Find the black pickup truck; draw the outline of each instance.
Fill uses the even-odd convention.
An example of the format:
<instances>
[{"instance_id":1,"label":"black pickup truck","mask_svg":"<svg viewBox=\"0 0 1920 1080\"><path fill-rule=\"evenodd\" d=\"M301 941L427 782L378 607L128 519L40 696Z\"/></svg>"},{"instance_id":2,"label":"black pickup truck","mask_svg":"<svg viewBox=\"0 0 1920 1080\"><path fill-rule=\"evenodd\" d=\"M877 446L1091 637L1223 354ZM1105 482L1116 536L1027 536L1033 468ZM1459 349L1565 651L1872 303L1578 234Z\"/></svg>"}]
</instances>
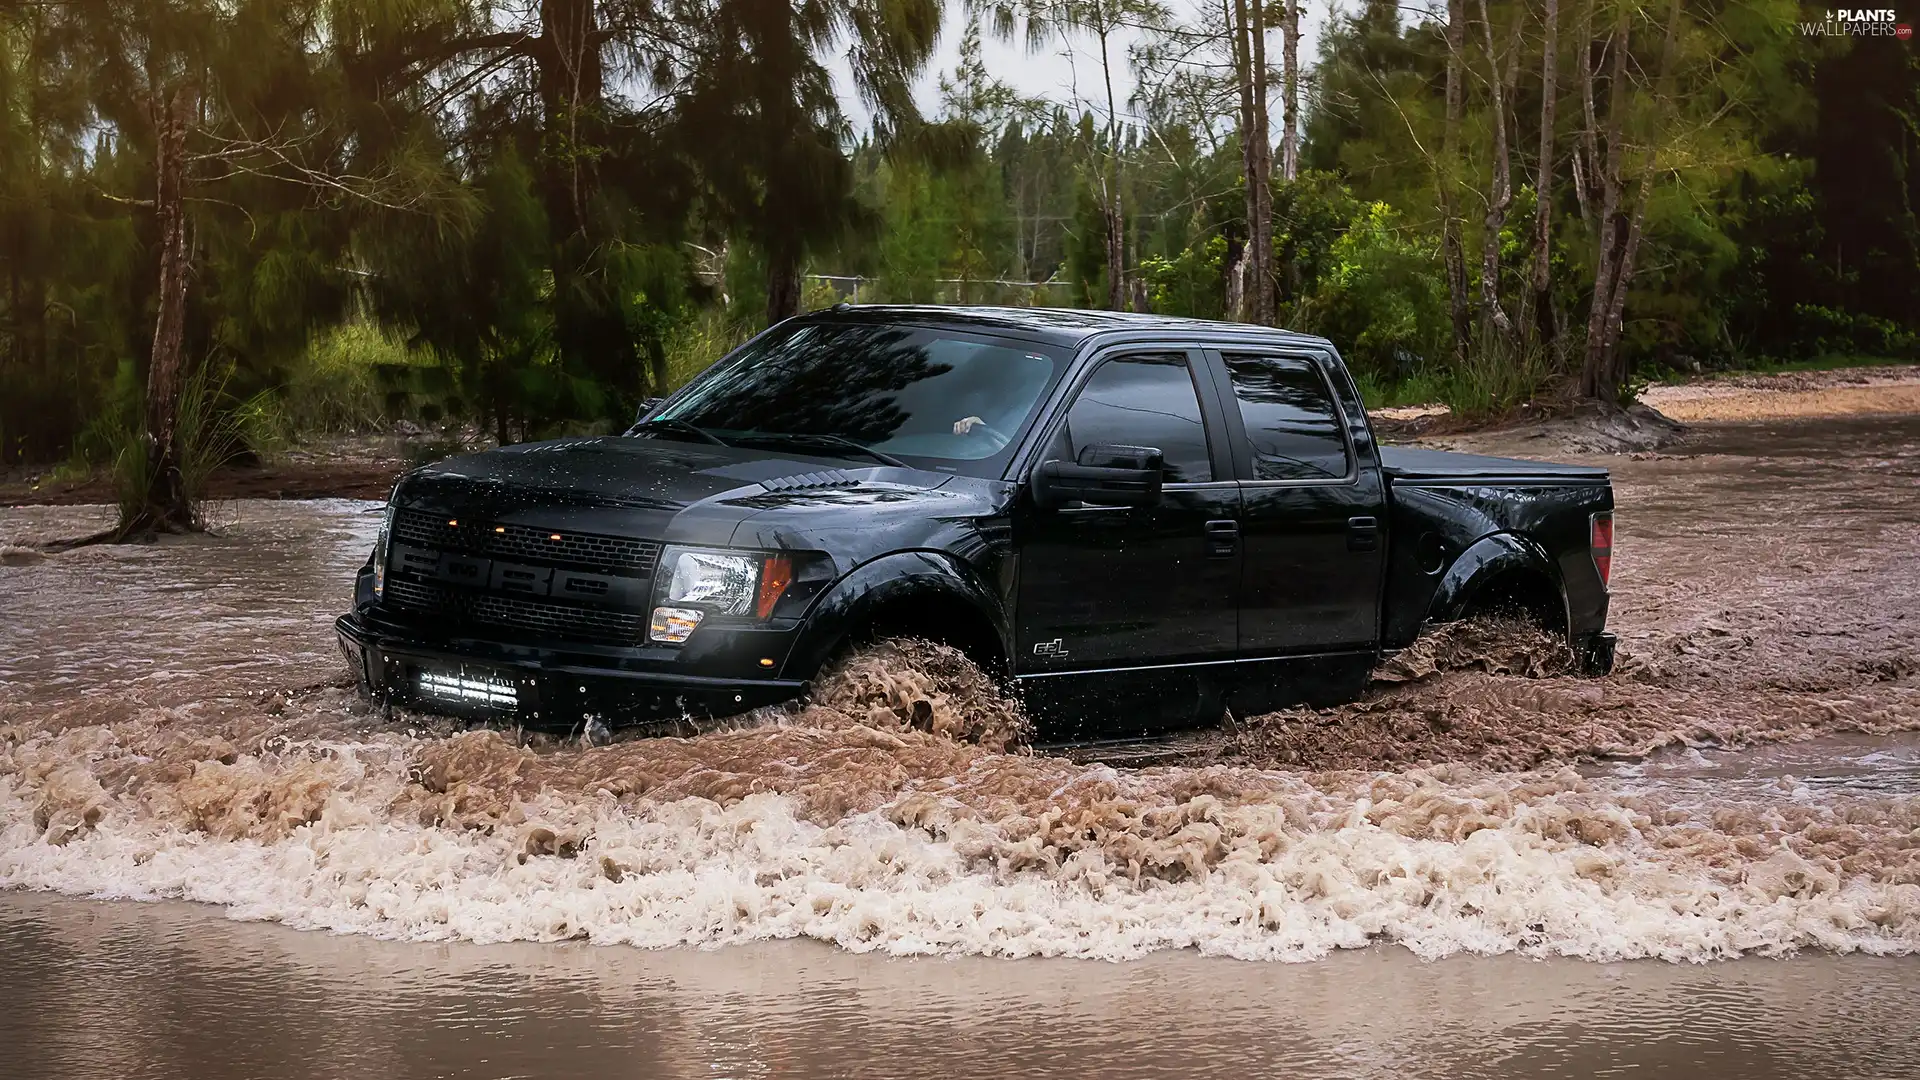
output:
<instances>
[{"instance_id":1,"label":"black pickup truck","mask_svg":"<svg viewBox=\"0 0 1920 1080\"><path fill-rule=\"evenodd\" d=\"M796 697L838 651L892 635L947 641L1017 688L1044 734L1056 738L1128 735L1358 694L1373 666L1433 623L1511 607L1566 635L1581 670L1602 674L1612 666L1613 637L1605 631L1614 503L1606 470L1380 446L1337 350L1326 340L1266 328L1106 312L845 305L777 324L641 415L625 435L529 443L451 458L402 477L338 635L365 694L384 702L552 728L732 713Z\"/></svg>"}]
</instances>

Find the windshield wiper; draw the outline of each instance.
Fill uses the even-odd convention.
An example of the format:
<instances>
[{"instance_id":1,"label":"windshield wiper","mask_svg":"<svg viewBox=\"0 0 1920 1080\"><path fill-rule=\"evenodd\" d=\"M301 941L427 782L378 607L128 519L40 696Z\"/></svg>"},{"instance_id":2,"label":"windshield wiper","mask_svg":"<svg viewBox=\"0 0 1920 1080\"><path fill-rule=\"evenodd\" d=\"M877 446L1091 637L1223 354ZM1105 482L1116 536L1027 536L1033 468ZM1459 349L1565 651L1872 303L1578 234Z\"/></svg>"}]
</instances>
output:
<instances>
[{"instance_id":1,"label":"windshield wiper","mask_svg":"<svg viewBox=\"0 0 1920 1080\"><path fill-rule=\"evenodd\" d=\"M630 429L629 434L640 433L652 429L675 431L690 434L701 440L715 445L728 446L732 444L705 429L686 421L675 418L661 418L641 422Z\"/></svg>"},{"instance_id":2,"label":"windshield wiper","mask_svg":"<svg viewBox=\"0 0 1920 1080\"><path fill-rule=\"evenodd\" d=\"M743 441L770 440L804 443L811 443L853 451L889 466L904 468L912 467L900 459L845 437L829 434L795 433L755 433L745 436L736 436Z\"/></svg>"}]
</instances>

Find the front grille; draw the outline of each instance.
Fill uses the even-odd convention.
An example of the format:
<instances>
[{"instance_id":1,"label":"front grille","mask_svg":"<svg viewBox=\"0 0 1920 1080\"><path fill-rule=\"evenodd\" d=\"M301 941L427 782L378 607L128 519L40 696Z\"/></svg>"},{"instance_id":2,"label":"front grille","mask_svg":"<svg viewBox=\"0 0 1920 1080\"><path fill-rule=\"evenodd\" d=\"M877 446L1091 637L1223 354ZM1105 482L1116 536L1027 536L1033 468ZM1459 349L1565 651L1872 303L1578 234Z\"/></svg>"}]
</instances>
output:
<instances>
[{"instance_id":1,"label":"front grille","mask_svg":"<svg viewBox=\"0 0 1920 1080\"><path fill-rule=\"evenodd\" d=\"M383 601L400 611L431 616L453 626L481 625L534 632L556 638L636 645L644 640L647 620L643 614L557 602L462 590L390 576L385 584Z\"/></svg>"},{"instance_id":2,"label":"front grille","mask_svg":"<svg viewBox=\"0 0 1920 1080\"><path fill-rule=\"evenodd\" d=\"M396 513L392 533L398 542L421 548L508 559L549 566L561 566L632 577L650 577L662 551L659 542L457 519L419 511L403 510Z\"/></svg>"}]
</instances>

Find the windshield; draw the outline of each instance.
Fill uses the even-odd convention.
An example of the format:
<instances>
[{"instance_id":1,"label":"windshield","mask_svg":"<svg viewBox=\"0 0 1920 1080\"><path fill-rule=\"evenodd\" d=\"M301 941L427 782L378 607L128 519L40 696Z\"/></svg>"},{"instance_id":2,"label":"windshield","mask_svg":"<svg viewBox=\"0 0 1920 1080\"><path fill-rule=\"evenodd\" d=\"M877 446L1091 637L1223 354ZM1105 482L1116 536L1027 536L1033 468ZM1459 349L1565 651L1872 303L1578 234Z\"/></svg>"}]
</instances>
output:
<instances>
[{"instance_id":1,"label":"windshield","mask_svg":"<svg viewBox=\"0 0 1920 1080\"><path fill-rule=\"evenodd\" d=\"M1061 359L1040 346L896 325L811 325L753 342L701 376L652 419L693 424L733 443L785 444L840 456L832 444L836 437L884 454L987 465L1008 450L1061 368Z\"/></svg>"}]
</instances>

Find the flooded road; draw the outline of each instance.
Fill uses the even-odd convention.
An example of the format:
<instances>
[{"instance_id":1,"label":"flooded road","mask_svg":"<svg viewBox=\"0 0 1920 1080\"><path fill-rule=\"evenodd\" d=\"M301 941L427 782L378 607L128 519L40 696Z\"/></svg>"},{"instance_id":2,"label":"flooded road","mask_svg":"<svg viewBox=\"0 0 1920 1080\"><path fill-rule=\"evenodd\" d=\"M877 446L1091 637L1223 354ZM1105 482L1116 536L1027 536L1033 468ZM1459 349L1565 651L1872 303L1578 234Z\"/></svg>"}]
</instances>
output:
<instances>
[{"instance_id":1,"label":"flooded road","mask_svg":"<svg viewBox=\"0 0 1920 1080\"><path fill-rule=\"evenodd\" d=\"M586 945L425 945L302 933L267 924L235 924L206 909L174 904L119 906L26 895L0 901L0 962L11 997L32 1007L0 1010L0 1037L20 1077L97 1078L362 1077L407 1080L447 1077L863 1077L938 1080L958 1076L1455 1078L1686 1075L1768 1078L1912 1076L1920 1038L1913 961L1903 958L1759 960L1703 966L1469 957L1424 964L1395 949L1345 951L1313 964L1252 965L1165 952L1128 964L856 956L813 942L756 943L722 951L605 949Z\"/></svg>"},{"instance_id":2,"label":"flooded road","mask_svg":"<svg viewBox=\"0 0 1920 1080\"><path fill-rule=\"evenodd\" d=\"M1920 1064L1920 614L1920 418L1722 426L1679 453L1610 459L1619 496L1613 624L1623 638L1620 671L1605 681L1559 678L1474 641L1353 707L1261 717L1154 769L998 753L922 733L873 729L830 701L762 727L580 750L421 720L385 725L353 708L327 628L379 522L362 503L231 504L220 538L0 560L0 888L0 1042L28 1049L26 1076L1013 1075L1600 1075L1629 1071L1901 1076ZM80 507L0 511L0 544L92 525Z\"/></svg>"}]
</instances>

